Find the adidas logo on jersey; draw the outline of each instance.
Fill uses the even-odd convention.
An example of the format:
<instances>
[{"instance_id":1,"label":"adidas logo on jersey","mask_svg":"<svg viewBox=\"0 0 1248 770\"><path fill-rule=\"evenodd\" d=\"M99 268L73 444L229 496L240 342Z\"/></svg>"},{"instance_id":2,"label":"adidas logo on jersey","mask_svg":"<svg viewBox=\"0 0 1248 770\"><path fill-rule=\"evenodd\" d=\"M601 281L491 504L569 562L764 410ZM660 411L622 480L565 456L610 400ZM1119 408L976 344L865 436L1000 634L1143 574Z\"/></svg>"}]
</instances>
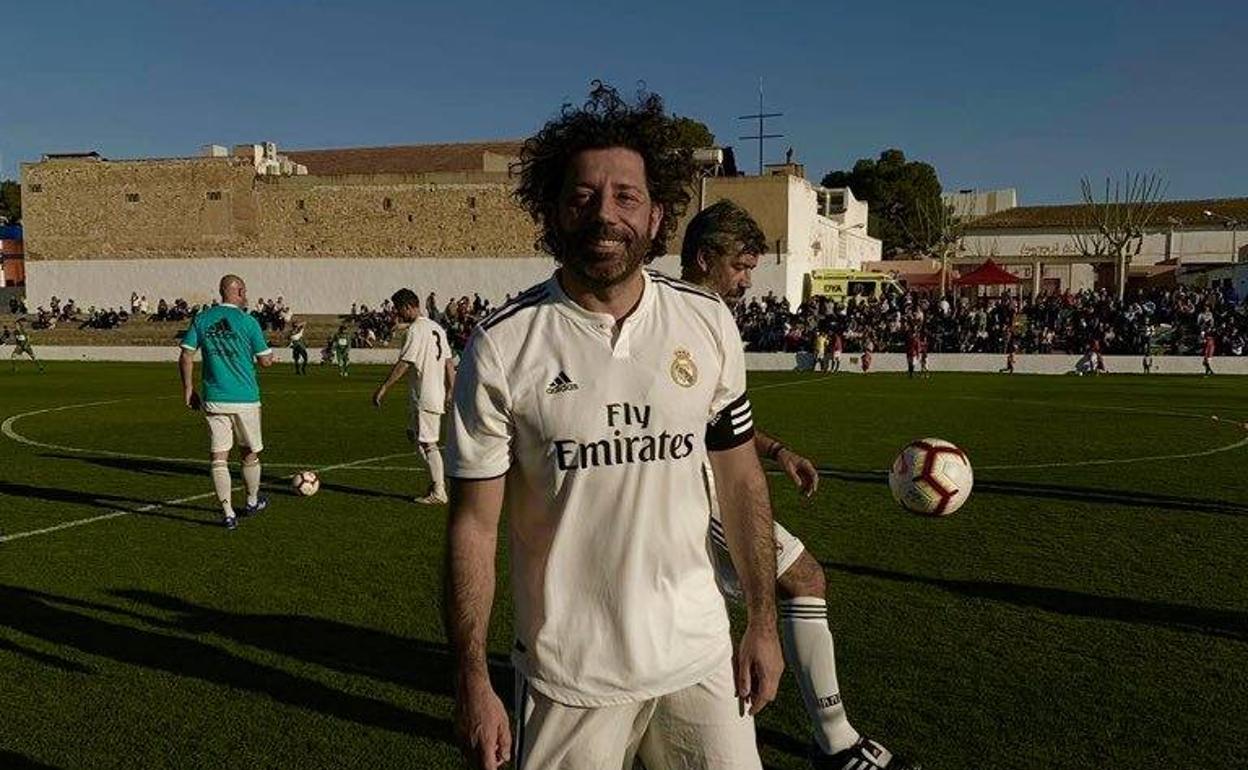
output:
<instances>
[{"instance_id":1,"label":"adidas logo on jersey","mask_svg":"<svg viewBox=\"0 0 1248 770\"><path fill-rule=\"evenodd\" d=\"M548 386L546 390L547 394L553 394L576 390L579 388L562 369L557 376Z\"/></svg>"}]
</instances>

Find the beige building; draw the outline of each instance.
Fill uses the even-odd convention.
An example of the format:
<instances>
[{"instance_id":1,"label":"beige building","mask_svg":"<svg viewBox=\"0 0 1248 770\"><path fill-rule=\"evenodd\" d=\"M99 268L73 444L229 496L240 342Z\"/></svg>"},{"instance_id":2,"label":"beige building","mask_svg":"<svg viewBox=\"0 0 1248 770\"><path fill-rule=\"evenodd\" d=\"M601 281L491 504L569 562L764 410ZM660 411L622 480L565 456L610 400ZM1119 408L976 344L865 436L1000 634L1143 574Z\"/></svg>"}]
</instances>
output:
<instances>
[{"instance_id":1,"label":"beige building","mask_svg":"<svg viewBox=\"0 0 1248 770\"><path fill-rule=\"evenodd\" d=\"M972 221L965 230L956 265L978 265L988 258L1025 279L1024 289L1073 290L1098 287L1113 288L1115 283L1113 262L1092 258L1080 252L1074 233L1080 231L1078 223L1085 220L1084 205L1017 206ZM1148 268L1164 263L1183 266L1225 264L1248 261L1248 239L1238 231L1248 224L1248 198L1166 201L1159 204L1128 271L1129 281L1157 272Z\"/></svg>"},{"instance_id":2,"label":"beige building","mask_svg":"<svg viewBox=\"0 0 1248 770\"><path fill-rule=\"evenodd\" d=\"M116 306L128 303L131 293L197 302L211 300L217 277L228 271L245 276L253 297L282 296L300 312L342 312L357 300L373 305L401 285L447 297L478 292L497 301L546 277L553 266L549 257L536 251L537 227L514 202L509 167L519 155L519 141L281 151L273 143L224 147L210 144L196 157L112 161L95 154L51 155L22 167L28 298L33 307L55 295L81 305ZM865 236L866 206L845 190L823 190L801 177L797 166L782 166L762 178L709 176L701 181L690 209L727 197L739 202L757 217L775 251L757 273L759 291L773 290L799 302L803 275L815 267L853 266L879 257L879 241ZM679 272L677 257L660 259L660 270ZM669 249L677 253L683 226Z\"/></svg>"}]
</instances>

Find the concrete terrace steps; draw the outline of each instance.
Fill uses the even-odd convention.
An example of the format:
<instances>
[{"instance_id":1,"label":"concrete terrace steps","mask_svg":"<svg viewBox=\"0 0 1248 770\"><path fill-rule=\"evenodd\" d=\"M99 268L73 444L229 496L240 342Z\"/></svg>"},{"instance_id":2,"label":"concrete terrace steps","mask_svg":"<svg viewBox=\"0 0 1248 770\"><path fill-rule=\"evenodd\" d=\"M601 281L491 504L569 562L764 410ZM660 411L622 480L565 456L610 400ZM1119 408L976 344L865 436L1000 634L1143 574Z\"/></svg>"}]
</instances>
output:
<instances>
[{"instance_id":1,"label":"concrete terrace steps","mask_svg":"<svg viewBox=\"0 0 1248 770\"><path fill-rule=\"evenodd\" d=\"M188 321L160 322L140 317L131 320L119 327L107 330L78 328L79 322L64 323L51 330L28 329L32 343L37 349L41 346L118 347L154 346L176 346L188 325ZM311 351L320 348L345 320L345 316L321 314L295 316L307 322L305 341ZM285 332L270 331L265 334L274 347L286 347ZM0 315L0 324L12 328L17 316Z\"/></svg>"}]
</instances>

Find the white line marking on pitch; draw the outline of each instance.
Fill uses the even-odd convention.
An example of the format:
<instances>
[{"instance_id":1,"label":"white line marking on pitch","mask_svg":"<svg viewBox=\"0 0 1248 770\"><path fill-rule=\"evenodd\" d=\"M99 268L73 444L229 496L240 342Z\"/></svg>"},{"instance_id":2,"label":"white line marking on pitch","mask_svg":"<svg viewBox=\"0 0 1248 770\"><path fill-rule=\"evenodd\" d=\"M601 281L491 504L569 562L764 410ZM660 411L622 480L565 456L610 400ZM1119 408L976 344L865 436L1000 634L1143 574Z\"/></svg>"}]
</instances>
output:
<instances>
[{"instance_id":1,"label":"white line marking on pitch","mask_svg":"<svg viewBox=\"0 0 1248 770\"><path fill-rule=\"evenodd\" d=\"M116 510L109 513L63 523L41 529L15 533L7 535L0 535L0 543L50 533L132 514L143 514L170 505L175 505L211 497L216 493L212 491L205 493L149 504L130 510ZM321 467L313 472L322 473L328 471L345 469L371 462L377 462L408 455L408 452L374 457Z\"/></svg>"},{"instance_id":2,"label":"white line marking on pitch","mask_svg":"<svg viewBox=\"0 0 1248 770\"><path fill-rule=\"evenodd\" d=\"M0 425L0 433L14 441L29 446L42 449L123 459L146 460L207 465L211 462L205 458L161 456L101 449L82 448L43 442L28 437L18 432L14 427L19 420L40 415L63 411L110 405L134 400L136 399L117 399L60 406L29 411L8 417ZM277 462L267 462L263 464L269 468L283 468L300 469L309 467L315 463Z\"/></svg>"}]
</instances>

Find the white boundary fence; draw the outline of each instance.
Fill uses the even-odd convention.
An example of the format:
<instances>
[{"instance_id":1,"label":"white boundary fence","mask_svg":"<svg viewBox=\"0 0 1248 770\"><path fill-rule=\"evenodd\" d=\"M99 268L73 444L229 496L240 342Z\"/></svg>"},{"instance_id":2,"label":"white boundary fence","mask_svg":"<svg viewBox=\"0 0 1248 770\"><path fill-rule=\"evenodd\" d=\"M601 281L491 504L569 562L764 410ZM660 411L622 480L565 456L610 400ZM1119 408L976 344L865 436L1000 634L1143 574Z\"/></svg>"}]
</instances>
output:
<instances>
[{"instance_id":1,"label":"white boundary fence","mask_svg":"<svg viewBox=\"0 0 1248 770\"><path fill-rule=\"evenodd\" d=\"M174 362L178 354L177 346L133 346L125 347L36 345L36 354L41 360L54 361L143 362ZM929 369L934 372L997 372L1005 367L1005 356L1001 354L949 354L929 354ZM1081 357L1067 354L1018 355L1014 370L1019 374L1070 374L1075 372ZM791 371L811 368L810 353L746 353L746 365L750 371ZM1152 374L1202 374L1203 370L1200 356L1155 356ZM351 362L361 364L390 364L397 359L398 347L373 349L351 349ZM1110 373L1143 374L1141 356L1105 356L1105 364ZM897 353L880 353L873 357L871 372L906 372L906 356ZM1211 365L1217 374L1248 375L1248 356L1240 357L1215 357ZM861 374L860 353L844 353L842 359L841 374ZM279 362L290 362L290 350L276 347L275 354ZM14 349L11 345L0 346L0 366L7 360ZM319 361L320 350L309 350L310 364Z\"/></svg>"}]
</instances>

